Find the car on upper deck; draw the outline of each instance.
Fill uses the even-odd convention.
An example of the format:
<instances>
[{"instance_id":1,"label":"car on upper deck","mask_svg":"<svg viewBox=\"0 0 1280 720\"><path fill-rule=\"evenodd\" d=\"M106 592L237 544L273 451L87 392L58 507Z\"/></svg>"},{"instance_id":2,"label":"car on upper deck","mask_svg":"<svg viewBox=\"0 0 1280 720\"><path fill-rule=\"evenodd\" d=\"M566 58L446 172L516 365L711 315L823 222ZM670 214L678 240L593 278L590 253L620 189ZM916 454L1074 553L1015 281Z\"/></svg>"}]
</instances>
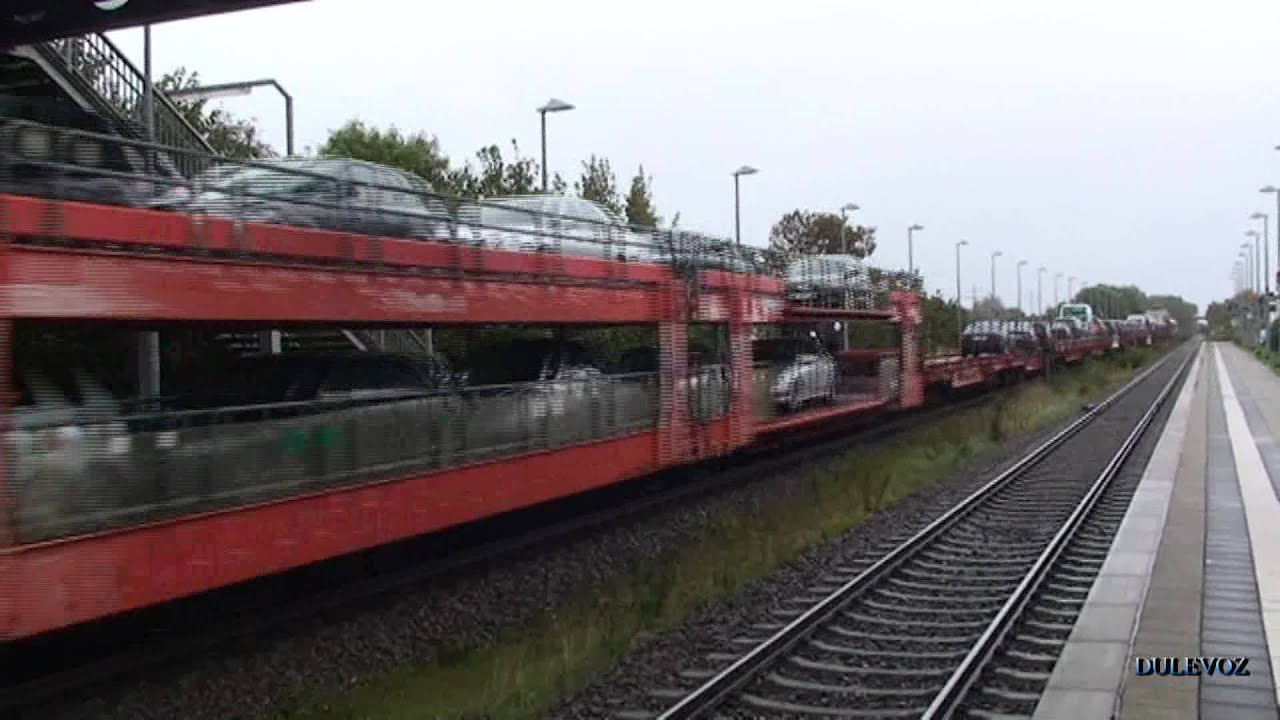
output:
<instances>
[{"instance_id":1,"label":"car on upper deck","mask_svg":"<svg viewBox=\"0 0 1280 720\"><path fill-rule=\"evenodd\" d=\"M1083 327L1087 327L1093 324L1095 316L1091 306L1083 303L1066 303L1059 307L1058 319L1063 320L1075 320Z\"/></svg>"},{"instance_id":2,"label":"car on upper deck","mask_svg":"<svg viewBox=\"0 0 1280 720\"><path fill-rule=\"evenodd\" d=\"M460 238L489 248L598 257L623 261L660 262L666 260L652 234L632 229L621 218L600 204L584 198L556 195L526 195L489 198L465 205L458 211Z\"/></svg>"},{"instance_id":3,"label":"car on upper deck","mask_svg":"<svg viewBox=\"0 0 1280 720\"><path fill-rule=\"evenodd\" d=\"M234 168L214 167L191 183L187 198L175 191L151 206L250 222L310 227L349 232L429 239L447 239L450 235L449 214L443 201L432 195L430 186L416 175L376 163L344 158L314 158L294 157L257 162Z\"/></svg>"},{"instance_id":4,"label":"car on upper deck","mask_svg":"<svg viewBox=\"0 0 1280 720\"><path fill-rule=\"evenodd\" d=\"M764 264L752 249L737 245L731 240L680 229L650 231L655 238L664 260L673 262L679 267L694 269L708 269L742 273L760 272Z\"/></svg>"},{"instance_id":5,"label":"car on upper deck","mask_svg":"<svg viewBox=\"0 0 1280 720\"><path fill-rule=\"evenodd\" d=\"M1010 348L1009 328L1005 323L995 320L976 320L966 325L961 334L961 349L962 355L970 356L977 355L1002 355Z\"/></svg>"},{"instance_id":6,"label":"car on upper deck","mask_svg":"<svg viewBox=\"0 0 1280 720\"><path fill-rule=\"evenodd\" d=\"M864 309L869 308L872 301L872 286L867 268L863 261L854 255L835 254L801 256L788 263L786 274L788 299L795 303L808 306L853 309L857 308Z\"/></svg>"}]
</instances>

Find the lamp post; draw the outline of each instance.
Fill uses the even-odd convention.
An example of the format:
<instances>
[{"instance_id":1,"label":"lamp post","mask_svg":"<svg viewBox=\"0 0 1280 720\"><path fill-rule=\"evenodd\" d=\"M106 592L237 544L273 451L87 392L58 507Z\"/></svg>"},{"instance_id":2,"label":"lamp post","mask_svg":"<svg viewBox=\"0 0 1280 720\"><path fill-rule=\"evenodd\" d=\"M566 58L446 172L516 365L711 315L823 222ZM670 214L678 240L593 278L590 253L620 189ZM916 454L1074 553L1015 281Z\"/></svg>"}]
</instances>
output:
<instances>
[{"instance_id":1,"label":"lamp post","mask_svg":"<svg viewBox=\"0 0 1280 720\"><path fill-rule=\"evenodd\" d=\"M201 86L171 92L170 97L176 99L205 100L217 98L249 95L254 88L270 86L277 90L285 100L286 140L286 154L291 157L294 153L294 125L293 98L276 80L267 78L256 80Z\"/></svg>"},{"instance_id":2,"label":"lamp post","mask_svg":"<svg viewBox=\"0 0 1280 720\"><path fill-rule=\"evenodd\" d=\"M1017 287L1017 308L1020 313L1023 312L1023 301L1022 288L1021 273L1022 267L1029 263L1025 260L1020 260L1016 265Z\"/></svg>"},{"instance_id":3,"label":"lamp post","mask_svg":"<svg viewBox=\"0 0 1280 720\"><path fill-rule=\"evenodd\" d=\"M250 95L254 88L272 86L285 100L286 148L286 156L294 156L294 126L293 97L273 78L264 79L200 86L171 92L170 97L175 99L202 100ZM280 354L282 350L282 335L280 330L263 330L259 335L260 347L266 352L272 354Z\"/></svg>"},{"instance_id":4,"label":"lamp post","mask_svg":"<svg viewBox=\"0 0 1280 720\"><path fill-rule=\"evenodd\" d=\"M996 284L996 259L1002 256L1002 251L996 250L991 253L991 297L993 301L993 308L994 306L994 301L997 300L998 296Z\"/></svg>"},{"instance_id":5,"label":"lamp post","mask_svg":"<svg viewBox=\"0 0 1280 720\"><path fill-rule=\"evenodd\" d=\"M1263 283L1264 294L1270 294L1270 285L1269 268L1270 264L1268 239L1270 235L1269 228L1269 214L1261 212L1254 212L1249 219L1261 219L1263 226L1261 238L1261 243L1263 252L1261 272ZM1280 226L1276 229L1280 232Z\"/></svg>"},{"instance_id":6,"label":"lamp post","mask_svg":"<svg viewBox=\"0 0 1280 720\"><path fill-rule=\"evenodd\" d=\"M741 176L757 174L758 169L747 165L744 165L733 173L734 183L735 219L735 235L736 243L740 248L741 244L740 223L740 197L739 180Z\"/></svg>"},{"instance_id":7,"label":"lamp post","mask_svg":"<svg viewBox=\"0 0 1280 720\"><path fill-rule=\"evenodd\" d=\"M960 248L969 245L969 241L961 239L955 244L956 254L956 264L955 268L956 276L957 327L957 336L958 348L962 347L960 343L963 332L962 288L961 279L961 259Z\"/></svg>"},{"instance_id":8,"label":"lamp post","mask_svg":"<svg viewBox=\"0 0 1280 720\"><path fill-rule=\"evenodd\" d=\"M859 211L860 207L856 204L852 203L847 203L840 208L842 222L840 235L841 241L841 253L848 254L846 227L847 223L847 213Z\"/></svg>"},{"instance_id":9,"label":"lamp post","mask_svg":"<svg viewBox=\"0 0 1280 720\"><path fill-rule=\"evenodd\" d=\"M1059 282L1065 275L1060 272L1055 274L1054 281L1054 303L1055 309L1059 304Z\"/></svg>"},{"instance_id":10,"label":"lamp post","mask_svg":"<svg viewBox=\"0 0 1280 720\"><path fill-rule=\"evenodd\" d=\"M909 276L914 274L913 251L913 234L916 232L925 230L924 226L917 224L913 224L907 228L908 246L908 272Z\"/></svg>"},{"instance_id":11,"label":"lamp post","mask_svg":"<svg viewBox=\"0 0 1280 720\"><path fill-rule=\"evenodd\" d=\"M1277 218L1276 236L1277 250L1277 291L1280 292L1280 188L1270 185L1261 188L1261 192L1274 194L1276 196ZM1277 146L1276 150L1280 150L1280 146ZM1269 248L1267 253L1269 256Z\"/></svg>"},{"instance_id":12,"label":"lamp post","mask_svg":"<svg viewBox=\"0 0 1280 720\"><path fill-rule=\"evenodd\" d=\"M161 364L159 331L145 330L138 334L138 391L143 397L159 395L160 390L160 380ZM156 142L155 125L151 24L145 24L143 38L144 46L144 83L143 106L145 137L150 144ZM144 154L146 172L154 172L156 160L154 151L148 150Z\"/></svg>"},{"instance_id":13,"label":"lamp post","mask_svg":"<svg viewBox=\"0 0 1280 720\"><path fill-rule=\"evenodd\" d=\"M1044 310L1042 288L1043 277L1047 270L1043 267L1039 267L1037 273L1037 298L1036 302L1038 315L1044 315Z\"/></svg>"},{"instance_id":14,"label":"lamp post","mask_svg":"<svg viewBox=\"0 0 1280 720\"><path fill-rule=\"evenodd\" d=\"M542 192L546 193L548 189L547 137L547 113L569 111L575 109L575 105L553 98L544 105L536 109L540 116L541 134L542 182Z\"/></svg>"},{"instance_id":15,"label":"lamp post","mask_svg":"<svg viewBox=\"0 0 1280 720\"><path fill-rule=\"evenodd\" d=\"M1261 261L1261 246L1265 241L1259 239L1259 233L1255 230L1245 230L1245 235L1251 238L1252 250L1254 254L1252 270L1253 274L1254 288L1255 292L1260 292L1262 288L1262 284L1261 280L1262 274Z\"/></svg>"},{"instance_id":16,"label":"lamp post","mask_svg":"<svg viewBox=\"0 0 1280 720\"><path fill-rule=\"evenodd\" d=\"M1075 276L1068 276L1068 285L1066 302L1070 303L1074 301L1075 292L1074 287L1076 280Z\"/></svg>"},{"instance_id":17,"label":"lamp post","mask_svg":"<svg viewBox=\"0 0 1280 720\"><path fill-rule=\"evenodd\" d=\"M1242 256L1245 262L1245 281L1246 290L1251 291L1255 289L1253 283L1254 277L1252 243L1246 242L1240 245Z\"/></svg>"},{"instance_id":18,"label":"lamp post","mask_svg":"<svg viewBox=\"0 0 1280 720\"><path fill-rule=\"evenodd\" d=\"M144 92L143 103L144 123L147 141L155 143L154 106L154 91L152 61L152 49L151 24L145 24L143 38L144 46Z\"/></svg>"}]
</instances>

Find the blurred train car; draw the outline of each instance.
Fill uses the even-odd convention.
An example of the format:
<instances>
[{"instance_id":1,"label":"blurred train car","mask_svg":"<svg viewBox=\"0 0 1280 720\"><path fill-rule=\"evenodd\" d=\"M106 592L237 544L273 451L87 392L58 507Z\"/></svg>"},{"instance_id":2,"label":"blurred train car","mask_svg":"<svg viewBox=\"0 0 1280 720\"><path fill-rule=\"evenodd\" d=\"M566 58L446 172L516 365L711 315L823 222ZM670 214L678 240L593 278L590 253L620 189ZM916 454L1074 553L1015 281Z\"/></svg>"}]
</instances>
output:
<instances>
[{"instance_id":1,"label":"blurred train car","mask_svg":"<svg viewBox=\"0 0 1280 720\"><path fill-rule=\"evenodd\" d=\"M919 296L872 280L854 262L830 263L841 278L826 278L812 262L797 277L802 289L764 272L732 243L682 231L619 227L617 218L550 214L536 202L497 203L502 212L476 212L475 207L359 164L237 164L205 156L198 182L163 175L165 203L105 203L63 193L56 178L155 177L101 167L95 154L75 150L91 142L122 157L149 147L90 128L46 126L24 117L0 119L0 138L43 137L4 145L0 169L49 177L51 186L9 183L0 197L0 280L10 301L0 322L0 369L11 389L3 411L8 420L0 524L0 640L21 639L731 453L788 435L839 432L852 419L920 407L928 390L955 390L1021 379L1058 364L1121 348L1102 323L975 323L955 354L924 357ZM217 184L218 211L208 212L206 182Z\"/></svg>"}]
</instances>

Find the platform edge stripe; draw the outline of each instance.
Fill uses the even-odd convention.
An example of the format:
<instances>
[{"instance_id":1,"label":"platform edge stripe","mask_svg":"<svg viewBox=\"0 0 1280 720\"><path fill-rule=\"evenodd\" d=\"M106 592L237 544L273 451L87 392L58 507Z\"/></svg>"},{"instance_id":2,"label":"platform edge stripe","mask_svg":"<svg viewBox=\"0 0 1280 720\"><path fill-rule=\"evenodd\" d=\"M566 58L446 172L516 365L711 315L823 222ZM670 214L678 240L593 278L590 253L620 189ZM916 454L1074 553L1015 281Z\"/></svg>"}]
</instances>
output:
<instances>
[{"instance_id":1,"label":"platform edge stripe","mask_svg":"<svg viewBox=\"0 0 1280 720\"><path fill-rule=\"evenodd\" d=\"M1274 656L1280 647L1280 501L1277 500L1259 450L1255 444L1220 348L1215 344L1214 351L1227 427L1243 502L1262 614L1264 633L1269 655ZM1280 670L1273 661L1271 665L1273 692L1280 704Z\"/></svg>"},{"instance_id":2,"label":"platform edge stripe","mask_svg":"<svg viewBox=\"0 0 1280 720\"><path fill-rule=\"evenodd\" d=\"M1191 404L1205 366L1203 362L1207 344L1201 344L1194 359L1146 466L1110 551L1114 552L1126 535L1136 532L1135 525L1127 522L1134 513L1134 507L1141 493L1149 492L1151 478L1173 482L1180 463L1188 427ZM1055 662L1053 673L1032 716L1041 720L1060 717L1057 709L1049 708L1044 701L1051 689L1066 692L1076 691L1078 684L1075 679L1067 676L1064 665ZM1157 551L1153 551L1150 565L1146 568L1141 602L1137 605L1128 646L1133 647L1138 625L1149 589ZM1076 622L1076 628L1080 627L1085 615L1098 607L1094 598L1096 580ZM1123 670L1116 681L1113 713L1117 711L1124 691L1127 677ZM1166 520L1172 495L1170 491L1166 496L1160 516ZM1077 638L1077 629L1073 629L1065 647L1083 642ZM1126 662L1122 668L1130 666Z\"/></svg>"}]
</instances>

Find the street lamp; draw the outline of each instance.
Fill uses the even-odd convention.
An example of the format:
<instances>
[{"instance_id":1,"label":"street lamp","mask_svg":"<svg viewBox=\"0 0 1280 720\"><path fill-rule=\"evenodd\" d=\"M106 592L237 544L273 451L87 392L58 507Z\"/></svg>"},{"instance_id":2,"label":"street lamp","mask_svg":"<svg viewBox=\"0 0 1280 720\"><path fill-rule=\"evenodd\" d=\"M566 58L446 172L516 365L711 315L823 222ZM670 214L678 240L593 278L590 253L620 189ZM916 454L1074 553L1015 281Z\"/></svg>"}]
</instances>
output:
<instances>
[{"instance_id":1,"label":"street lamp","mask_svg":"<svg viewBox=\"0 0 1280 720\"><path fill-rule=\"evenodd\" d=\"M917 224L913 224L907 228L908 238L908 274L910 275L914 273L913 252L913 236L914 232L925 230L924 226Z\"/></svg>"},{"instance_id":2,"label":"street lamp","mask_svg":"<svg viewBox=\"0 0 1280 720\"><path fill-rule=\"evenodd\" d=\"M138 388L142 396L154 396L160 393L161 367L159 331L143 331L138 334L137 372ZM150 143L156 142L155 121L155 88L153 80L153 53L151 24L145 24L143 33L144 57L144 66L143 111L145 138ZM145 152L145 168L148 173L155 171L156 158L154 152Z\"/></svg>"},{"instance_id":3,"label":"street lamp","mask_svg":"<svg viewBox=\"0 0 1280 720\"><path fill-rule=\"evenodd\" d=\"M1277 214L1277 226L1276 230L1277 240L1277 263L1278 267L1277 278L1277 290L1280 291L1280 188L1270 185L1261 188L1260 192L1275 194L1276 198ZM1280 151L1280 145L1276 148ZM1266 254L1269 255L1269 248Z\"/></svg>"},{"instance_id":4,"label":"street lamp","mask_svg":"<svg viewBox=\"0 0 1280 720\"><path fill-rule=\"evenodd\" d=\"M842 221L841 230L841 252L848 255L847 238L846 234L847 216L847 212L856 212L861 208L855 203L847 203L840 208Z\"/></svg>"},{"instance_id":5,"label":"street lamp","mask_svg":"<svg viewBox=\"0 0 1280 720\"><path fill-rule=\"evenodd\" d=\"M957 312L957 334L958 348L963 346L960 344L963 331L962 295L961 274L960 248L969 245L969 241L961 239L955 244L956 254L956 290Z\"/></svg>"},{"instance_id":6,"label":"street lamp","mask_svg":"<svg viewBox=\"0 0 1280 720\"><path fill-rule=\"evenodd\" d=\"M552 98L544 105L536 109L540 115L541 133L542 177L542 192L546 193L548 189L547 137L546 117L548 113L568 111L575 109L574 105L558 99Z\"/></svg>"},{"instance_id":7,"label":"street lamp","mask_svg":"<svg viewBox=\"0 0 1280 720\"><path fill-rule=\"evenodd\" d=\"M1262 238L1261 242L1263 253L1261 273L1263 281L1264 293L1269 295L1270 291L1270 285L1269 268L1270 264L1268 239L1270 234L1269 229L1269 214L1261 212L1254 212L1249 219L1261 219L1263 223ZM1276 230L1280 233L1280 225Z\"/></svg>"},{"instance_id":8,"label":"street lamp","mask_svg":"<svg viewBox=\"0 0 1280 720\"><path fill-rule=\"evenodd\" d=\"M1029 263L1025 260L1020 260L1016 265L1017 287L1017 308L1019 312L1023 312L1023 300L1022 291L1021 268Z\"/></svg>"},{"instance_id":9,"label":"street lamp","mask_svg":"<svg viewBox=\"0 0 1280 720\"><path fill-rule=\"evenodd\" d=\"M1068 287L1067 298L1066 302L1070 303L1074 302L1074 298L1075 294L1074 287L1076 280L1075 276L1068 276Z\"/></svg>"},{"instance_id":10,"label":"street lamp","mask_svg":"<svg viewBox=\"0 0 1280 720\"><path fill-rule=\"evenodd\" d=\"M285 104L286 136L286 156L294 156L294 131L293 98L274 78L256 80L200 86L170 92L170 97L174 99L204 100L227 97L244 96L251 94L252 90L259 87L273 87L284 98Z\"/></svg>"},{"instance_id":11,"label":"street lamp","mask_svg":"<svg viewBox=\"0 0 1280 720\"><path fill-rule=\"evenodd\" d=\"M996 259L1003 255L1002 251L996 250L991 253L991 297L993 301L993 308L998 295L996 285Z\"/></svg>"},{"instance_id":12,"label":"street lamp","mask_svg":"<svg viewBox=\"0 0 1280 720\"><path fill-rule=\"evenodd\" d=\"M1042 287L1043 276L1047 269L1043 267L1039 267L1037 273L1037 314L1042 315L1044 314Z\"/></svg>"},{"instance_id":13,"label":"street lamp","mask_svg":"<svg viewBox=\"0 0 1280 720\"><path fill-rule=\"evenodd\" d=\"M1244 258L1246 267L1246 290L1253 290L1254 273L1253 262L1253 246L1251 242L1246 242L1239 245L1242 252L1242 257Z\"/></svg>"},{"instance_id":14,"label":"street lamp","mask_svg":"<svg viewBox=\"0 0 1280 720\"><path fill-rule=\"evenodd\" d=\"M737 187L737 178L744 176L752 176L761 171L748 165L742 165L742 167L733 171L733 236L737 242L737 245L742 246L742 205L741 196Z\"/></svg>"},{"instance_id":15,"label":"street lamp","mask_svg":"<svg viewBox=\"0 0 1280 720\"><path fill-rule=\"evenodd\" d=\"M734 183L735 209L735 233L736 243L740 248L741 244L740 223L740 200L739 179L741 176L752 175L758 173L758 169L748 165L744 165L733 173Z\"/></svg>"},{"instance_id":16,"label":"street lamp","mask_svg":"<svg viewBox=\"0 0 1280 720\"><path fill-rule=\"evenodd\" d=\"M1244 234L1248 237L1252 237L1252 248L1254 255L1252 272L1253 270L1254 290L1259 292L1262 287L1261 277L1262 273L1262 269L1260 265L1260 258L1261 246L1265 241L1259 239L1259 233L1255 230L1246 230Z\"/></svg>"},{"instance_id":17,"label":"street lamp","mask_svg":"<svg viewBox=\"0 0 1280 720\"><path fill-rule=\"evenodd\" d=\"M1059 272L1055 274L1054 281L1054 301L1055 309L1059 304L1059 281L1064 277L1064 273Z\"/></svg>"}]
</instances>

